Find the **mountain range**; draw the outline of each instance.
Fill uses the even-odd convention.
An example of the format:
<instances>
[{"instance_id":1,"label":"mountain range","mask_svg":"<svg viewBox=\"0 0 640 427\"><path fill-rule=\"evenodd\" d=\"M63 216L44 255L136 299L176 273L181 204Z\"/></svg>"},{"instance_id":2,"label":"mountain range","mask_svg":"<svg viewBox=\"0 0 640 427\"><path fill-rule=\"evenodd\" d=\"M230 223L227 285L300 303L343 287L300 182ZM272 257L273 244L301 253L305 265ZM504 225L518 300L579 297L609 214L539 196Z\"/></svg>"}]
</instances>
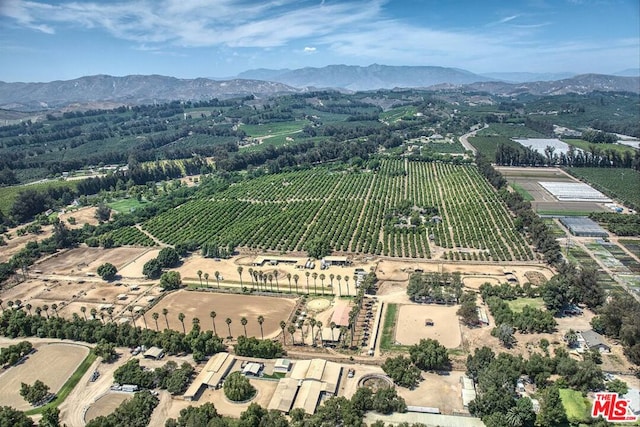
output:
<instances>
[{"instance_id":1,"label":"mountain range","mask_svg":"<svg viewBox=\"0 0 640 427\"><path fill-rule=\"evenodd\" d=\"M640 78L636 74L632 77L592 74L572 76L568 74L500 73L483 76L457 68L421 66L389 66L373 64L367 67L339 65L333 65L320 68L285 69L279 70L261 69L246 71L231 79L221 80L203 78L191 79L181 79L157 75L134 75L118 77L104 75L88 76L72 80L43 83L10 83L0 82L0 110L34 111L64 108L74 104L85 105L105 104L110 106L114 103L131 105L178 100L204 100L214 98L220 99L252 95L260 97L319 89L332 89L354 91L405 88L439 89L455 89L487 92L496 95L512 96L523 93L539 95L554 95L572 92L583 93L594 91L620 91L640 93ZM622 73L633 75L635 70L626 70Z\"/></svg>"}]
</instances>

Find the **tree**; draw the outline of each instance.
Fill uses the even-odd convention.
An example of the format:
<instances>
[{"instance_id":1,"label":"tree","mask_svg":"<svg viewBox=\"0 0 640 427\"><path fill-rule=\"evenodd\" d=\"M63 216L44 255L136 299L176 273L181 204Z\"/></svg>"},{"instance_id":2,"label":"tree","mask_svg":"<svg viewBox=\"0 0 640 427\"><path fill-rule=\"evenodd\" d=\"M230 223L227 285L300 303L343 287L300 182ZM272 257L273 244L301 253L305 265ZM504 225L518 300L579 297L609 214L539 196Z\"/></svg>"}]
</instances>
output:
<instances>
[{"instance_id":1,"label":"tree","mask_svg":"<svg viewBox=\"0 0 640 427\"><path fill-rule=\"evenodd\" d=\"M316 319L314 318L310 318L308 321L309 324L311 328L312 333L311 331L312 346L315 346L315 337L314 328L316 325Z\"/></svg>"},{"instance_id":2,"label":"tree","mask_svg":"<svg viewBox=\"0 0 640 427\"><path fill-rule=\"evenodd\" d=\"M207 288L209 288L209 273L204 273L204 275L206 283Z\"/></svg>"},{"instance_id":3,"label":"tree","mask_svg":"<svg viewBox=\"0 0 640 427\"><path fill-rule=\"evenodd\" d=\"M243 268L244 267L240 266L238 268L237 266L237 271L239 275L240 279L240 284L242 288L243 283L242 280L242 276Z\"/></svg>"},{"instance_id":4,"label":"tree","mask_svg":"<svg viewBox=\"0 0 640 427\"><path fill-rule=\"evenodd\" d=\"M420 370L412 364L411 360L402 355L393 358L389 358L383 363L382 368L387 375L398 385L403 387L412 388L417 385L421 377Z\"/></svg>"},{"instance_id":5,"label":"tree","mask_svg":"<svg viewBox=\"0 0 640 427\"><path fill-rule=\"evenodd\" d=\"M237 402L247 401L255 395L256 390L245 376L240 372L236 371L227 376L224 382L224 386L223 387L225 396L230 400Z\"/></svg>"},{"instance_id":6,"label":"tree","mask_svg":"<svg viewBox=\"0 0 640 427\"><path fill-rule=\"evenodd\" d=\"M8 406L2 406L0 409L0 426L5 427L30 427L34 426L33 420L25 415L24 413L13 408Z\"/></svg>"},{"instance_id":7,"label":"tree","mask_svg":"<svg viewBox=\"0 0 640 427\"><path fill-rule=\"evenodd\" d=\"M476 295L470 292L465 292L460 300L460 307L457 312L457 315L460 316L463 323L470 326L476 325L479 323L479 319L476 304Z\"/></svg>"},{"instance_id":8,"label":"tree","mask_svg":"<svg viewBox=\"0 0 640 427\"><path fill-rule=\"evenodd\" d=\"M218 290L220 287L220 273L219 271L215 271L214 274L215 278L216 278Z\"/></svg>"},{"instance_id":9,"label":"tree","mask_svg":"<svg viewBox=\"0 0 640 427\"><path fill-rule=\"evenodd\" d=\"M244 329L244 333L245 337L247 337L246 326L248 322L249 321L245 318L247 317L242 317L240 321Z\"/></svg>"},{"instance_id":10,"label":"tree","mask_svg":"<svg viewBox=\"0 0 640 427\"><path fill-rule=\"evenodd\" d=\"M21 383L20 394L26 401L35 406L39 402L43 400L49 393L49 387L39 380L36 380L33 385L30 385L25 383Z\"/></svg>"},{"instance_id":11,"label":"tree","mask_svg":"<svg viewBox=\"0 0 640 427\"><path fill-rule=\"evenodd\" d=\"M215 323L215 319L217 315L218 314L214 311L211 311L209 314L212 320L212 324L214 333L217 337L217 333Z\"/></svg>"},{"instance_id":12,"label":"tree","mask_svg":"<svg viewBox=\"0 0 640 427\"><path fill-rule=\"evenodd\" d=\"M162 274L160 278L160 286L166 291L178 289L182 284L180 273L176 271L169 271Z\"/></svg>"},{"instance_id":13,"label":"tree","mask_svg":"<svg viewBox=\"0 0 640 427\"><path fill-rule=\"evenodd\" d=\"M187 334L186 333L185 327L184 325L184 321L185 317L184 313L180 312L178 315L178 318L182 325L183 329L183 333Z\"/></svg>"},{"instance_id":14,"label":"tree","mask_svg":"<svg viewBox=\"0 0 640 427\"><path fill-rule=\"evenodd\" d=\"M308 254L308 256L316 259L320 259L326 256L331 254L332 249L328 240L324 238L320 238L316 237L306 243L305 248Z\"/></svg>"},{"instance_id":15,"label":"tree","mask_svg":"<svg viewBox=\"0 0 640 427\"><path fill-rule=\"evenodd\" d=\"M578 337L576 332L572 329L571 329L565 334L564 338L569 348L574 348L577 346L578 342Z\"/></svg>"},{"instance_id":16,"label":"tree","mask_svg":"<svg viewBox=\"0 0 640 427\"><path fill-rule=\"evenodd\" d=\"M298 286L299 276L298 274L294 274L293 278L294 280L296 291L297 294L298 292Z\"/></svg>"},{"instance_id":17,"label":"tree","mask_svg":"<svg viewBox=\"0 0 640 427\"><path fill-rule=\"evenodd\" d=\"M113 264L109 263L105 263L101 265L97 268L97 273L103 280L110 281L114 279L117 273L117 269L116 268Z\"/></svg>"},{"instance_id":18,"label":"tree","mask_svg":"<svg viewBox=\"0 0 640 427\"><path fill-rule=\"evenodd\" d=\"M478 381L479 373L485 370L495 358L495 354L491 348L484 346L481 348L476 348L474 354L467 357L466 368L466 375L470 378L476 382Z\"/></svg>"},{"instance_id":19,"label":"tree","mask_svg":"<svg viewBox=\"0 0 640 427\"><path fill-rule=\"evenodd\" d=\"M286 323L283 319L282 321L280 321L279 325L282 331L283 341L283 345L286 345L285 338L285 333Z\"/></svg>"},{"instance_id":20,"label":"tree","mask_svg":"<svg viewBox=\"0 0 640 427\"><path fill-rule=\"evenodd\" d=\"M606 388L608 391L617 393L621 396L627 394L628 390L629 390L628 387L627 383L617 378L610 381L606 384Z\"/></svg>"},{"instance_id":21,"label":"tree","mask_svg":"<svg viewBox=\"0 0 640 427\"><path fill-rule=\"evenodd\" d=\"M264 339L263 330L264 316L260 315L259 315L257 319L258 322L260 327L261 333L261 339ZM246 332L245 335L246 337Z\"/></svg>"},{"instance_id":22,"label":"tree","mask_svg":"<svg viewBox=\"0 0 640 427\"><path fill-rule=\"evenodd\" d=\"M111 215L111 208L110 208L106 205L102 203L97 206L95 214L95 218L102 222L105 222L109 220Z\"/></svg>"},{"instance_id":23,"label":"tree","mask_svg":"<svg viewBox=\"0 0 640 427\"><path fill-rule=\"evenodd\" d=\"M179 255L175 249L170 247L162 248L158 254L157 259L160 264L163 268L170 268L174 267L179 263L180 259Z\"/></svg>"},{"instance_id":24,"label":"tree","mask_svg":"<svg viewBox=\"0 0 640 427\"><path fill-rule=\"evenodd\" d=\"M152 315L152 317L155 322L156 330L159 331L158 322L159 314L157 312L153 312Z\"/></svg>"},{"instance_id":25,"label":"tree","mask_svg":"<svg viewBox=\"0 0 640 427\"><path fill-rule=\"evenodd\" d=\"M559 426L566 425L568 421L566 413L561 401L558 388L555 385L550 387L547 387L543 393L542 401L537 418L538 424L544 426Z\"/></svg>"},{"instance_id":26,"label":"tree","mask_svg":"<svg viewBox=\"0 0 640 427\"><path fill-rule=\"evenodd\" d=\"M287 273L286 278L287 276L289 287L289 293L292 293L292 289L291 280L292 276L291 273Z\"/></svg>"},{"instance_id":27,"label":"tree","mask_svg":"<svg viewBox=\"0 0 640 427\"><path fill-rule=\"evenodd\" d=\"M115 350L115 344L107 341L103 339L94 347L93 351L97 356L102 358L104 363L111 363L117 358L117 354Z\"/></svg>"},{"instance_id":28,"label":"tree","mask_svg":"<svg viewBox=\"0 0 640 427\"><path fill-rule=\"evenodd\" d=\"M406 412L407 406L404 399L398 395L396 389L392 387L383 387L378 389L373 396L372 403L372 409L377 412L388 415L394 412Z\"/></svg>"},{"instance_id":29,"label":"tree","mask_svg":"<svg viewBox=\"0 0 640 427\"><path fill-rule=\"evenodd\" d=\"M430 370L444 370L450 368L450 362L447 349L436 340L430 339L421 339L419 343L410 347L409 351L412 362L420 369L427 371Z\"/></svg>"},{"instance_id":30,"label":"tree","mask_svg":"<svg viewBox=\"0 0 640 427\"><path fill-rule=\"evenodd\" d=\"M57 407L48 406L43 409L42 413L42 417L39 423L39 427L59 427L60 425L59 417L60 411Z\"/></svg>"},{"instance_id":31,"label":"tree","mask_svg":"<svg viewBox=\"0 0 640 427\"><path fill-rule=\"evenodd\" d=\"M312 276L314 283L314 294L317 294L317 279L318 275L315 271L311 276Z\"/></svg>"},{"instance_id":32,"label":"tree","mask_svg":"<svg viewBox=\"0 0 640 427\"><path fill-rule=\"evenodd\" d=\"M171 329L169 328L168 317L168 310L167 308L163 308L162 311L163 316L165 317L165 321L166 323L167 329Z\"/></svg>"},{"instance_id":33,"label":"tree","mask_svg":"<svg viewBox=\"0 0 640 427\"><path fill-rule=\"evenodd\" d=\"M295 345L295 341L294 336L296 329L294 325L290 325L287 327L287 331L290 333L291 337L292 345Z\"/></svg>"},{"instance_id":34,"label":"tree","mask_svg":"<svg viewBox=\"0 0 640 427\"><path fill-rule=\"evenodd\" d=\"M491 335L499 339L503 346L510 349L514 345L516 340L514 336L514 331L513 327L507 324L503 323L496 327L491 331Z\"/></svg>"},{"instance_id":35,"label":"tree","mask_svg":"<svg viewBox=\"0 0 640 427\"><path fill-rule=\"evenodd\" d=\"M145 263L143 267L142 273L149 279L156 279L161 276L162 271L162 267L160 263L157 258L153 258Z\"/></svg>"},{"instance_id":36,"label":"tree","mask_svg":"<svg viewBox=\"0 0 640 427\"><path fill-rule=\"evenodd\" d=\"M80 309L80 310L83 314L85 321L87 320L86 311L87 310L85 306L81 306Z\"/></svg>"},{"instance_id":37,"label":"tree","mask_svg":"<svg viewBox=\"0 0 640 427\"><path fill-rule=\"evenodd\" d=\"M232 322L233 321L229 318L228 317L225 321L228 327L228 331L229 333L228 338L232 338L231 329L230 331L230 326Z\"/></svg>"}]
</instances>

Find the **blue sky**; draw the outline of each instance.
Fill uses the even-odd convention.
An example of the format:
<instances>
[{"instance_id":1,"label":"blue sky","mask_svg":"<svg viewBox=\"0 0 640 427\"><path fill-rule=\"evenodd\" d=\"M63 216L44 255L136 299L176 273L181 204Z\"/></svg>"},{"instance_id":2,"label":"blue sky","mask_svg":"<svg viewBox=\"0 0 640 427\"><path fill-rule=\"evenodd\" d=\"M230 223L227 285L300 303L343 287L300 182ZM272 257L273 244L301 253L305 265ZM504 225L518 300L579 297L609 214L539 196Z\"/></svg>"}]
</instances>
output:
<instances>
[{"instance_id":1,"label":"blue sky","mask_svg":"<svg viewBox=\"0 0 640 427\"><path fill-rule=\"evenodd\" d=\"M64 80L92 74L160 74L183 78L232 76L247 69L319 67L332 64L367 65L374 63L390 65L434 65L462 68L476 73L509 71L526 72L585 72L611 73L640 66L640 2L636 0L477 0L467 1L445 0L285 0L263 1L235 0L92 0L0 0L0 80L9 82Z\"/></svg>"}]
</instances>

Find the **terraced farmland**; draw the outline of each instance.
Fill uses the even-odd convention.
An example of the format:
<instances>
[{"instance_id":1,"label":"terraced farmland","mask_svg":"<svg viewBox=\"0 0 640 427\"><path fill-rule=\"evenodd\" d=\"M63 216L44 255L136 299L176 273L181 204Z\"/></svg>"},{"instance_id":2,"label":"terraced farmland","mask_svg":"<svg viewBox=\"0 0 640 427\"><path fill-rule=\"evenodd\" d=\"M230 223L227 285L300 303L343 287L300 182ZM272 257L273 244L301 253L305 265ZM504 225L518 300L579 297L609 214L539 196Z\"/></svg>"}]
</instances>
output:
<instances>
[{"instance_id":1,"label":"terraced farmland","mask_svg":"<svg viewBox=\"0 0 640 427\"><path fill-rule=\"evenodd\" d=\"M450 259L487 260L532 260L534 255L522 236L515 231L511 217L493 189L481 176L475 167L388 159L381 162L379 171L333 172L323 168L270 175L235 184L225 191L208 198L193 200L151 219L142 226L161 241L173 244L189 241L284 252L303 250L307 241L317 238L327 239L335 251L370 254L381 254L394 257L430 258L435 249L444 249L444 257Z\"/></svg>"}]
</instances>

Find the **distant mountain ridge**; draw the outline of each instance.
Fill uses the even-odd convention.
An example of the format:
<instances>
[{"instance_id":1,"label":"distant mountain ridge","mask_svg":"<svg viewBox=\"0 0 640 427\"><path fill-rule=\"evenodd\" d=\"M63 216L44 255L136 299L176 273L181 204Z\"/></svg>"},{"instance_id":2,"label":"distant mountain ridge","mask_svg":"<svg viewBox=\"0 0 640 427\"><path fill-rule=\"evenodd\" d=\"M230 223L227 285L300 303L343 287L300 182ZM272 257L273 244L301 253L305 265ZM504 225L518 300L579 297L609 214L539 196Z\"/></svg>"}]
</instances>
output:
<instances>
[{"instance_id":1,"label":"distant mountain ridge","mask_svg":"<svg viewBox=\"0 0 640 427\"><path fill-rule=\"evenodd\" d=\"M375 64L367 67L336 65L319 68L306 68L295 70L251 70L240 74L238 78L227 80L216 80L204 78L182 79L157 75L135 75L120 77L101 75L83 77L73 80L44 83L10 83L0 82L0 109L26 112L65 108L69 106L105 104L105 108L112 108L114 104L138 105L179 100L206 100L214 98L221 99L251 95L265 97L328 88L354 91L405 88L419 88L432 90L451 89L466 91L481 91L496 95L513 96L523 93L538 95L558 95L568 93L588 93L594 91L611 91L640 93L640 77L628 77L594 74L585 74L559 80L512 83L481 76L461 69L441 67L384 66Z\"/></svg>"},{"instance_id":2,"label":"distant mountain ridge","mask_svg":"<svg viewBox=\"0 0 640 427\"><path fill-rule=\"evenodd\" d=\"M260 80L244 80L238 79L219 81L203 78L185 79L156 75L134 75L119 77L104 75L95 75L64 81L56 81L45 83L12 83L0 82L0 109L30 111L63 107L72 103L111 102L130 104L146 104L179 100L205 100L215 98L227 98L251 95L273 95L283 93L295 93L301 91L280 83Z\"/></svg>"}]
</instances>

